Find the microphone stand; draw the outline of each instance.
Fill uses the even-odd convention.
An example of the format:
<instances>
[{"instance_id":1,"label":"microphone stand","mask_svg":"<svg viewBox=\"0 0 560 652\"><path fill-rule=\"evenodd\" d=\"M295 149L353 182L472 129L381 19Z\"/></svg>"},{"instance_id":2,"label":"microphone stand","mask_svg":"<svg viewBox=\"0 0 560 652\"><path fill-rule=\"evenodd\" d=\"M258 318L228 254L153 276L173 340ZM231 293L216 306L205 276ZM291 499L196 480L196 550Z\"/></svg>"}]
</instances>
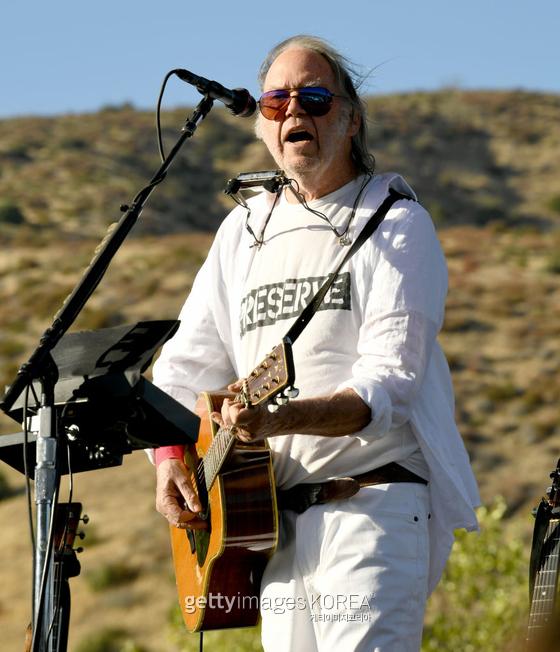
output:
<instances>
[{"instance_id":1,"label":"microphone stand","mask_svg":"<svg viewBox=\"0 0 560 652\"><path fill-rule=\"evenodd\" d=\"M53 556L51 548L52 514L60 477L58 466L58 438L54 397L54 390L58 377L58 370L50 353L74 322L106 272L113 258L140 215L147 200L155 187L163 181L172 162L186 140L193 136L198 126L211 110L214 100L206 94L185 123L179 138L149 183L135 197L130 207L126 206L121 207L124 213L119 222L110 226L87 269L54 318L52 325L41 336L39 344L27 362L21 366L14 381L7 390L0 408L7 413L25 389L36 379L41 383L41 401L38 413L38 427L35 474L35 496L37 529L33 579L33 652L64 652L53 646L53 637L49 635L51 620L55 617L53 599ZM24 412L24 420L29 419Z\"/></svg>"}]
</instances>

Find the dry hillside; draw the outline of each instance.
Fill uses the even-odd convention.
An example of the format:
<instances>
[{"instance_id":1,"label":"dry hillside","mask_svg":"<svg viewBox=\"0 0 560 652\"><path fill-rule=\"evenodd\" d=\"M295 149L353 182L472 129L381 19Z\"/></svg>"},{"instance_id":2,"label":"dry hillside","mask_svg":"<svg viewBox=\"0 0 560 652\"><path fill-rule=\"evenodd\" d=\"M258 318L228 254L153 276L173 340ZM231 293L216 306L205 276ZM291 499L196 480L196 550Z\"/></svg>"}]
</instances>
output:
<instances>
[{"instance_id":1,"label":"dry hillside","mask_svg":"<svg viewBox=\"0 0 560 652\"><path fill-rule=\"evenodd\" d=\"M402 169L433 213L448 260L450 279L447 317L441 339L452 369L457 399L457 418L487 503L498 493L507 498L510 529L527 538L531 527L530 508L536 503L559 456L560 344L557 327L560 320L560 188L556 153L560 144L560 97L520 93L471 93L447 92L370 99L373 144L380 169ZM92 115L0 121L0 383L9 382L86 266L106 226L157 166L150 116L125 107ZM264 168L270 164L251 140L250 126L217 111L200 129L200 142L175 168L133 236L126 242L75 328L97 328L141 320L175 317L226 205L215 199L224 179L241 170ZM175 600L165 522L153 511L153 472L141 453L135 453L120 467L76 475L74 493L91 518L81 560L84 573L72 582L74 605L70 650L78 650L95 631L117 628L130 640L128 651L161 652L177 649L168 629ZM3 533L0 543L0 629L3 635L2 650L20 650L29 613L30 553L22 478L0 462L0 521ZM2 416L0 433L15 432L18 425ZM165 124L180 123L180 111L166 116Z\"/></svg>"},{"instance_id":2,"label":"dry hillside","mask_svg":"<svg viewBox=\"0 0 560 652\"><path fill-rule=\"evenodd\" d=\"M406 175L439 224L484 224L498 220L511 223L527 222L540 225L558 224L560 213L559 164L557 153L560 142L560 96L521 92L468 92L448 90L435 93L420 93L370 98L367 103L370 120L370 145L380 171L396 169ZM0 121L0 224L11 220L34 226L36 230L95 236L119 215L119 206L131 198L159 167L153 115L125 105L90 114L46 118L34 117ZM218 107L212 112L178 156L162 188L154 193L137 232L165 233L197 229L214 230L224 214L224 199L220 192L227 178L241 172L274 166L254 140L251 121L234 118ZM168 151L191 110L181 109L163 115L164 137Z\"/></svg>"}]
</instances>

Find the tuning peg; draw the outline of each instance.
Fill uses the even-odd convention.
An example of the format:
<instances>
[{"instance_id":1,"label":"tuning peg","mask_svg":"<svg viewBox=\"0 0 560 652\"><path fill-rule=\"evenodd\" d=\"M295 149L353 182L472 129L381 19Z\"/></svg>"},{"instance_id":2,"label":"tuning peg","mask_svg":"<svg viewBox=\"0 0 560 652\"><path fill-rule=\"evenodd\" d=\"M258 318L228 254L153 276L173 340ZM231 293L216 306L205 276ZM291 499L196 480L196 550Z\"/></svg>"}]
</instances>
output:
<instances>
[{"instance_id":1,"label":"tuning peg","mask_svg":"<svg viewBox=\"0 0 560 652\"><path fill-rule=\"evenodd\" d=\"M66 429L66 434L69 440L72 441L76 441L78 438L80 433L80 429L78 425L74 424L70 424Z\"/></svg>"},{"instance_id":2,"label":"tuning peg","mask_svg":"<svg viewBox=\"0 0 560 652\"><path fill-rule=\"evenodd\" d=\"M87 524L89 521L90 520L88 515L86 514L84 514L82 518L79 520L83 521L84 524Z\"/></svg>"},{"instance_id":3,"label":"tuning peg","mask_svg":"<svg viewBox=\"0 0 560 652\"><path fill-rule=\"evenodd\" d=\"M77 553L78 553L78 554L83 552L84 548L80 546L81 547L75 548L72 549Z\"/></svg>"},{"instance_id":4,"label":"tuning peg","mask_svg":"<svg viewBox=\"0 0 560 652\"><path fill-rule=\"evenodd\" d=\"M279 405L275 403L271 402L270 402L267 407L267 408L270 413L274 413L278 411L279 407Z\"/></svg>"},{"instance_id":5,"label":"tuning peg","mask_svg":"<svg viewBox=\"0 0 560 652\"><path fill-rule=\"evenodd\" d=\"M292 399L295 398L299 395L299 389L298 389L293 386L292 386L285 391L285 393L288 397Z\"/></svg>"},{"instance_id":6,"label":"tuning peg","mask_svg":"<svg viewBox=\"0 0 560 652\"><path fill-rule=\"evenodd\" d=\"M83 540L86 536L85 532L81 531L77 533L77 537Z\"/></svg>"},{"instance_id":7,"label":"tuning peg","mask_svg":"<svg viewBox=\"0 0 560 652\"><path fill-rule=\"evenodd\" d=\"M286 396L281 394L276 397L276 402L281 406L286 404L289 402L289 398Z\"/></svg>"}]
</instances>

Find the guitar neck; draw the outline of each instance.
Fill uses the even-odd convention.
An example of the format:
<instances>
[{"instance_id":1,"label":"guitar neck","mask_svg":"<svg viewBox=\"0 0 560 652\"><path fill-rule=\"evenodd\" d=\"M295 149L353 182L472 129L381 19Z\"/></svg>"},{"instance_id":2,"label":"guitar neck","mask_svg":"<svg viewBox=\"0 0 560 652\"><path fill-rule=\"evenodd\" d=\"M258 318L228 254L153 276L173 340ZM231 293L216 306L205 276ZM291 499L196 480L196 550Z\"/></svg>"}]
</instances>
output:
<instances>
[{"instance_id":1,"label":"guitar neck","mask_svg":"<svg viewBox=\"0 0 560 652\"><path fill-rule=\"evenodd\" d=\"M548 525L540 561L540 565L537 571L531 604L528 626L527 641L534 641L538 634L547 626L554 611L557 593L559 570L560 530L560 519L551 519Z\"/></svg>"},{"instance_id":2,"label":"guitar neck","mask_svg":"<svg viewBox=\"0 0 560 652\"><path fill-rule=\"evenodd\" d=\"M290 398L295 398L299 392L293 385L295 374L290 339L284 338L280 344L275 347L243 381L240 391L232 401L242 403L247 407L254 407L261 404L268 403L270 408L277 409L279 405L287 403ZM205 485L206 491L209 491L236 440L231 433L231 427L223 427L218 430L201 463L198 473L198 482Z\"/></svg>"},{"instance_id":3,"label":"guitar neck","mask_svg":"<svg viewBox=\"0 0 560 652\"><path fill-rule=\"evenodd\" d=\"M235 442L235 438L231 433L229 428L225 427L218 430L202 461L202 465L205 485L208 492L211 488L226 459Z\"/></svg>"}]
</instances>

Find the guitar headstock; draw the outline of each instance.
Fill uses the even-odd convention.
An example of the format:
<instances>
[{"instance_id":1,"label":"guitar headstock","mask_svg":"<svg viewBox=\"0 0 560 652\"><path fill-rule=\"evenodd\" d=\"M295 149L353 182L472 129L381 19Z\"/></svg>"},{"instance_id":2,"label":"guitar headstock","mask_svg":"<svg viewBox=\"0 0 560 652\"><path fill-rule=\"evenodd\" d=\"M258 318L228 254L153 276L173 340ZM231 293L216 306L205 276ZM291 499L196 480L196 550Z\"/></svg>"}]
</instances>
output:
<instances>
[{"instance_id":1,"label":"guitar headstock","mask_svg":"<svg viewBox=\"0 0 560 652\"><path fill-rule=\"evenodd\" d=\"M550 506L557 509L560 508L560 458L557 463L556 469L550 475L552 480L552 484L547 490L547 494Z\"/></svg>"},{"instance_id":2,"label":"guitar headstock","mask_svg":"<svg viewBox=\"0 0 560 652\"><path fill-rule=\"evenodd\" d=\"M248 376L244 381L241 394L243 402L248 406L255 406L268 401L270 411L275 411L281 405L287 403L289 399L297 397L299 391L293 385L295 378L291 342L285 338L281 343L274 348Z\"/></svg>"},{"instance_id":3,"label":"guitar headstock","mask_svg":"<svg viewBox=\"0 0 560 652\"><path fill-rule=\"evenodd\" d=\"M82 504L75 502L73 503L59 503L56 507L55 514L54 531L55 549L57 554L67 554L73 552L73 547L76 536L83 538L82 534L77 532L80 521L87 522L87 517L81 518Z\"/></svg>"}]
</instances>

